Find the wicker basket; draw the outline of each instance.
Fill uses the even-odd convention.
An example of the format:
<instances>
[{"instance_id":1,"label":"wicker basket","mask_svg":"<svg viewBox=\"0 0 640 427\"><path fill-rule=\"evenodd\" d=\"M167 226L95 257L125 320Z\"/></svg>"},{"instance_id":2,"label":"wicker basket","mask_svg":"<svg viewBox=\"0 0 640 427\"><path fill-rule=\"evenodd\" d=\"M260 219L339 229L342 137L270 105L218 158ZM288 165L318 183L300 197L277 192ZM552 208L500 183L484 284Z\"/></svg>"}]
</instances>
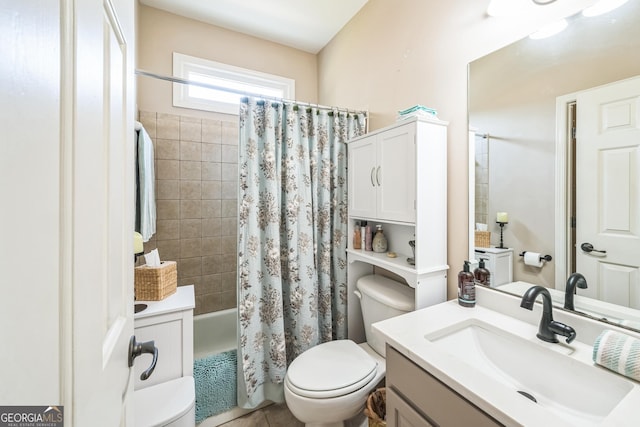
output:
<instances>
[{"instance_id":1,"label":"wicker basket","mask_svg":"<svg viewBox=\"0 0 640 427\"><path fill-rule=\"evenodd\" d=\"M177 288L177 265L175 261L163 261L159 267L150 267L146 265L135 267L134 285L135 293L135 299L143 301L159 301L175 293Z\"/></svg>"},{"instance_id":2,"label":"wicker basket","mask_svg":"<svg viewBox=\"0 0 640 427\"><path fill-rule=\"evenodd\" d=\"M386 387L382 387L377 389L368 396L364 413L368 418L368 427L386 427L387 425L385 420L386 412Z\"/></svg>"},{"instance_id":3,"label":"wicker basket","mask_svg":"<svg viewBox=\"0 0 640 427\"><path fill-rule=\"evenodd\" d=\"M475 231L475 247L488 248L490 245L490 240L491 232L487 231Z\"/></svg>"}]
</instances>

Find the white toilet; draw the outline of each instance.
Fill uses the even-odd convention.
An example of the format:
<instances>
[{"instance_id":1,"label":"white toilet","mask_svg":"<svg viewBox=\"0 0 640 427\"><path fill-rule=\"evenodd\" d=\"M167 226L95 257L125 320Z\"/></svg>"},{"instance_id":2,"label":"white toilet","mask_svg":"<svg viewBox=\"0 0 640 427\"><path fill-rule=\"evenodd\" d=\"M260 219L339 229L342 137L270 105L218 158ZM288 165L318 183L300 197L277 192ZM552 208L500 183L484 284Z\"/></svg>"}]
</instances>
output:
<instances>
[{"instance_id":1,"label":"white toilet","mask_svg":"<svg viewBox=\"0 0 640 427\"><path fill-rule=\"evenodd\" d=\"M195 427L195 387L193 375L193 310L195 303L193 286L180 286L176 293L160 301L135 301L147 305L146 309L134 315L134 330L137 341L141 342L153 340L158 350L158 359L155 370L147 380L142 381L139 375L151 364L152 356L144 353L135 360L135 378L133 398L134 408L134 427Z\"/></svg>"},{"instance_id":2,"label":"white toilet","mask_svg":"<svg viewBox=\"0 0 640 427\"><path fill-rule=\"evenodd\" d=\"M296 358L291 364L287 372L284 383L284 392L287 405L294 416L308 426L318 427L343 426L345 421L355 416L363 410L367 398L386 374L385 342L371 332L371 324L414 310L415 306L414 290L408 286L379 275L369 275L358 279L356 295L360 298L367 343L358 344L349 340L340 340L323 343L308 350Z\"/></svg>"}]
</instances>

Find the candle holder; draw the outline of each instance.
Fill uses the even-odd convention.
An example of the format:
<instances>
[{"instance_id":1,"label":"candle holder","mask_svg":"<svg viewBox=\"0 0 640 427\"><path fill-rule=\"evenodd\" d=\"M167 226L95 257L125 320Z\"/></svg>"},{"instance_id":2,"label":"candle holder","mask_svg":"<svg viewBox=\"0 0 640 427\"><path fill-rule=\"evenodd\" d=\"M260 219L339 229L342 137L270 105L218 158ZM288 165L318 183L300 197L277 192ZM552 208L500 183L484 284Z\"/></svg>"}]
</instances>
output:
<instances>
[{"instance_id":1,"label":"candle holder","mask_svg":"<svg viewBox=\"0 0 640 427\"><path fill-rule=\"evenodd\" d=\"M500 245L497 247L503 249L507 249L503 244L503 230L505 225L509 223L508 222L504 222L496 221L496 222L500 227Z\"/></svg>"}]
</instances>

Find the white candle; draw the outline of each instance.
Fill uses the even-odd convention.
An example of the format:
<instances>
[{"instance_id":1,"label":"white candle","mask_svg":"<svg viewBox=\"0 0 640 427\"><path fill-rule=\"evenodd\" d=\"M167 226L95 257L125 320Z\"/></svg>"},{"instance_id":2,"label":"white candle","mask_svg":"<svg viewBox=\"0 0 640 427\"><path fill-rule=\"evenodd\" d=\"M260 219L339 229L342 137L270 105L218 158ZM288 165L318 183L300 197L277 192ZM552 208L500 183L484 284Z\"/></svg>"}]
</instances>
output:
<instances>
[{"instance_id":1,"label":"white candle","mask_svg":"<svg viewBox=\"0 0 640 427\"><path fill-rule=\"evenodd\" d=\"M497 217L496 221L499 222L504 223L508 223L508 213L506 212L497 212Z\"/></svg>"}]
</instances>

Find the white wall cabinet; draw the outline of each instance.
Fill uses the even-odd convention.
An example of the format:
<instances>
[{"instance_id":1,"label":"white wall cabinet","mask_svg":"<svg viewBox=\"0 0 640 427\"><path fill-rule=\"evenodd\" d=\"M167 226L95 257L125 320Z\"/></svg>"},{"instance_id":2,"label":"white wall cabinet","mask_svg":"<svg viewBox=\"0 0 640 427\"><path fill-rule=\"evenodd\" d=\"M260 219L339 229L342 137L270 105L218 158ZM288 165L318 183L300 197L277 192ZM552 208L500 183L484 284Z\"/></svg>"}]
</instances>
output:
<instances>
[{"instance_id":1,"label":"white wall cabinet","mask_svg":"<svg viewBox=\"0 0 640 427\"><path fill-rule=\"evenodd\" d=\"M349 300L348 326L349 337L357 342L365 340L359 301L353 294L358 278L374 272L375 267L381 267L402 277L415 291L416 309L446 301L447 270L447 123L434 118L411 118L352 140L348 144L349 186L348 296ZM375 234L376 225L381 224L388 242L388 250L397 254L394 259L384 254L353 248L353 235L356 224L366 220ZM416 240L415 257L409 245L410 240ZM414 263L410 264L407 258L414 258Z\"/></svg>"},{"instance_id":2,"label":"white wall cabinet","mask_svg":"<svg viewBox=\"0 0 640 427\"><path fill-rule=\"evenodd\" d=\"M350 214L358 217L411 223L415 221L416 205L416 170L416 126L412 124L407 125L391 128L384 132L368 135L351 142L349 146L349 166L353 179L349 179L349 190Z\"/></svg>"}]
</instances>

